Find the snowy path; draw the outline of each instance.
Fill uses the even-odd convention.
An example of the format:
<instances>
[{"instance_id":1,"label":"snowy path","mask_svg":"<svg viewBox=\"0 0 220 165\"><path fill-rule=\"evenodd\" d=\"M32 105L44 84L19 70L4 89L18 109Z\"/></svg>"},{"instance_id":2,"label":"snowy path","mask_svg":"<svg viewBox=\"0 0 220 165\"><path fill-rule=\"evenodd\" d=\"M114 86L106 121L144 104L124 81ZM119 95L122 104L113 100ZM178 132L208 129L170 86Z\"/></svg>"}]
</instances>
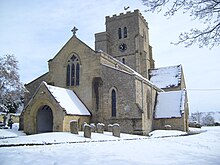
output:
<instances>
[{"instance_id":1,"label":"snowy path","mask_svg":"<svg viewBox=\"0 0 220 165\"><path fill-rule=\"evenodd\" d=\"M37 164L55 165L66 164L94 165L98 164L107 165L148 165L163 165L167 164L172 165L186 164L199 165L220 165L220 127L206 127L207 131L196 135L175 137L163 138L153 138L134 140L108 141L106 142L93 142L55 145L37 146L7 147L0 147L0 164L4 165ZM5 141L10 139L1 139Z\"/></svg>"}]
</instances>

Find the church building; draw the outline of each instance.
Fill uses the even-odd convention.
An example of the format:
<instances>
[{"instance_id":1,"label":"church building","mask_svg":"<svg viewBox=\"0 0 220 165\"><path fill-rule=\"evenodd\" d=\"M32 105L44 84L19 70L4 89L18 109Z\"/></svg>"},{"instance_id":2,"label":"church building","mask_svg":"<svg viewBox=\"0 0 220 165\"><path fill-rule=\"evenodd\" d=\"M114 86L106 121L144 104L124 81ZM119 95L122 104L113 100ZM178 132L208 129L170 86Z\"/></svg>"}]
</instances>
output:
<instances>
[{"instance_id":1,"label":"church building","mask_svg":"<svg viewBox=\"0 0 220 165\"><path fill-rule=\"evenodd\" d=\"M121 132L135 134L146 135L153 130L166 128L184 131L188 131L188 104L183 69L181 65L159 68L155 68L152 52L152 48L149 43L148 24L138 9L134 11L106 17L106 32L95 33L95 50L91 48L78 38L76 35L77 28L72 29L73 35L52 59L48 60L49 71L24 86L29 92L25 94L25 107L20 118L20 129L29 134L57 131L70 131L70 120L78 120L79 130L84 122L91 123L104 123L106 128L110 124L119 123Z\"/></svg>"}]
</instances>

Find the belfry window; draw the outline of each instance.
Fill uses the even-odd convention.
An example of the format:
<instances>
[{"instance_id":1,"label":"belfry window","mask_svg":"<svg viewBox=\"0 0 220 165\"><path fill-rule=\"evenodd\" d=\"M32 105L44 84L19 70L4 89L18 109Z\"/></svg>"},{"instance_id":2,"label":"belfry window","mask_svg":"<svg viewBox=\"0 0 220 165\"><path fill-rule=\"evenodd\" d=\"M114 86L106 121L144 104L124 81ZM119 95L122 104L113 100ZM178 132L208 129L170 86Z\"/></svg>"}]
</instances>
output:
<instances>
[{"instance_id":1,"label":"belfry window","mask_svg":"<svg viewBox=\"0 0 220 165\"><path fill-rule=\"evenodd\" d=\"M67 69L66 74L66 85L69 86L78 86L80 83L80 65L79 60L77 56L73 55L68 61Z\"/></svg>"},{"instance_id":2,"label":"belfry window","mask_svg":"<svg viewBox=\"0 0 220 165\"><path fill-rule=\"evenodd\" d=\"M125 28L118 28L118 38L121 39L123 38L127 38L128 34L127 31L127 27L123 27Z\"/></svg>"},{"instance_id":3,"label":"belfry window","mask_svg":"<svg viewBox=\"0 0 220 165\"><path fill-rule=\"evenodd\" d=\"M122 31L120 27L118 30L118 36L120 40L122 37Z\"/></svg>"},{"instance_id":4,"label":"belfry window","mask_svg":"<svg viewBox=\"0 0 220 165\"><path fill-rule=\"evenodd\" d=\"M127 38L127 27L124 27L124 38Z\"/></svg>"},{"instance_id":5,"label":"belfry window","mask_svg":"<svg viewBox=\"0 0 220 165\"><path fill-rule=\"evenodd\" d=\"M112 89L111 94L111 104L112 108L111 106L112 112L112 117L116 117L116 103L117 99L116 101L117 98L115 89Z\"/></svg>"}]
</instances>

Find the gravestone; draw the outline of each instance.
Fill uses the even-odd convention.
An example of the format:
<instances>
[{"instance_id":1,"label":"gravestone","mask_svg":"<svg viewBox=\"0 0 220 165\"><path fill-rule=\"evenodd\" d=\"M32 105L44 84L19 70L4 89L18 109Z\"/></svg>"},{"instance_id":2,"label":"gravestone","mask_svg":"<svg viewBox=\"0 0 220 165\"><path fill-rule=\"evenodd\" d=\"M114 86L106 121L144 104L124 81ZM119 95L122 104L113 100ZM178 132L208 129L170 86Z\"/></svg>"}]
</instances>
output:
<instances>
[{"instance_id":1,"label":"gravestone","mask_svg":"<svg viewBox=\"0 0 220 165\"><path fill-rule=\"evenodd\" d=\"M82 131L84 131L84 126L88 123L84 122L83 121L82 127Z\"/></svg>"},{"instance_id":2,"label":"gravestone","mask_svg":"<svg viewBox=\"0 0 220 165\"><path fill-rule=\"evenodd\" d=\"M103 133L104 131L104 126L106 126L102 123L98 123L97 126L97 133Z\"/></svg>"},{"instance_id":3,"label":"gravestone","mask_svg":"<svg viewBox=\"0 0 220 165\"><path fill-rule=\"evenodd\" d=\"M119 124L113 124L112 130L113 136L120 137L120 128Z\"/></svg>"},{"instance_id":4,"label":"gravestone","mask_svg":"<svg viewBox=\"0 0 220 165\"><path fill-rule=\"evenodd\" d=\"M78 124L77 120L71 120L70 123L70 132L74 134L78 134Z\"/></svg>"},{"instance_id":5,"label":"gravestone","mask_svg":"<svg viewBox=\"0 0 220 165\"><path fill-rule=\"evenodd\" d=\"M90 124L91 128L91 132L95 132L96 130L96 125L93 123Z\"/></svg>"},{"instance_id":6,"label":"gravestone","mask_svg":"<svg viewBox=\"0 0 220 165\"><path fill-rule=\"evenodd\" d=\"M91 138L91 126L87 124L85 124L84 127L84 137L89 138Z\"/></svg>"},{"instance_id":7,"label":"gravestone","mask_svg":"<svg viewBox=\"0 0 220 165\"><path fill-rule=\"evenodd\" d=\"M166 125L164 126L165 130L171 130L172 129L171 125Z\"/></svg>"},{"instance_id":8,"label":"gravestone","mask_svg":"<svg viewBox=\"0 0 220 165\"><path fill-rule=\"evenodd\" d=\"M113 126L114 125L110 124L108 126L108 131L111 132L112 132L112 128Z\"/></svg>"}]
</instances>

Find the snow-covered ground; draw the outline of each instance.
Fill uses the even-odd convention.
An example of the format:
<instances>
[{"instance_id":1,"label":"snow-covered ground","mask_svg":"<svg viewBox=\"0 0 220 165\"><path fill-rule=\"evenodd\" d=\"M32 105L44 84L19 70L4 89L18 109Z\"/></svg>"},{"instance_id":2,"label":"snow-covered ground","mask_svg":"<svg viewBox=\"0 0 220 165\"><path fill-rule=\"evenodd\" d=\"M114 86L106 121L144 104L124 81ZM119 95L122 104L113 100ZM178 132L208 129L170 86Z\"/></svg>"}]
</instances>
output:
<instances>
[{"instance_id":1,"label":"snow-covered ground","mask_svg":"<svg viewBox=\"0 0 220 165\"><path fill-rule=\"evenodd\" d=\"M82 132L77 135L59 132L25 136L25 135L15 130L0 130L0 164L3 165L28 165L32 164L57 165L61 164L63 165L67 164L72 165L72 164L89 165L140 165L144 164L153 165L177 165L181 164L204 165L220 165L220 127L203 127L200 134L185 136L179 136L185 133L178 131L156 131L152 132L150 137L122 134L120 138L114 137L108 131L104 134L92 133L92 139L84 138ZM14 146L10 147L10 145L18 145L21 144L24 146Z\"/></svg>"}]
</instances>

